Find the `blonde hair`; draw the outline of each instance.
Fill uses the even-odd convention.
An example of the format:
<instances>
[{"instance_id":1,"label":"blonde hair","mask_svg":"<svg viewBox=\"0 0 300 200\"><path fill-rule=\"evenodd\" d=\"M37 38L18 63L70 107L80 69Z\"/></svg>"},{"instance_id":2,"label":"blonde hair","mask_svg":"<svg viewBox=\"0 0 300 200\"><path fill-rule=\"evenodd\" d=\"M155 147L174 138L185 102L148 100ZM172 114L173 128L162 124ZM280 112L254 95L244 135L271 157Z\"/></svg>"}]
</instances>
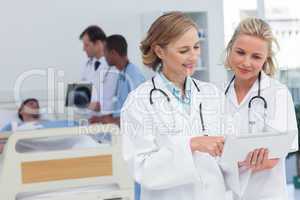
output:
<instances>
[{"instance_id":1,"label":"blonde hair","mask_svg":"<svg viewBox=\"0 0 300 200\"><path fill-rule=\"evenodd\" d=\"M268 46L268 53L267 58L264 64L263 65L263 71L268 75L272 76L274 75L276 71L275 60L275 54L273 49L273 45L274 43L279 50L279 46L277 41L272 32L270 25L263 20L258 18L252 17L251 18L247 18L240 22L226 48L225 61L225 66L229 68L230 68L229 61L229 57L234 43L241 34L258 37L259 38L267 42Z\"/></svg>"},{"instance_id":2,"label":"blonde hair","mask_svg":"<svg viewBox=\"0 0 300 200\"><path fill-rule=\"evenodd\" d=\"M173 11L175 12L170 12L163 15L156 19L148 31L145 39L141 43L140 48L142 55L143 63L147 66L151 68L156 72L157 67L161 64L161 60L156 54L153 48L157 45L161 46L162 48L166 46L171 42L177 39L190 29L194 27L198 30L197 26L193 20L188 17L181 12Z\"/></svg>"}]
</instances>

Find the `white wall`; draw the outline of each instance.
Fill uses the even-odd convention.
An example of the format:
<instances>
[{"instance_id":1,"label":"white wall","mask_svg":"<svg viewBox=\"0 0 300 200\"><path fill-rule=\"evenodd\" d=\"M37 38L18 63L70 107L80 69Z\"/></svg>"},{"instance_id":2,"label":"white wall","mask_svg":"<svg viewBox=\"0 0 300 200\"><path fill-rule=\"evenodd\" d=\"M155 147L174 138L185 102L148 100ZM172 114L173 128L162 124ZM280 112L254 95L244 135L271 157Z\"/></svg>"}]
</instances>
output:
<instances>
[{"instance_id":1,"label":"white wall","mask_svg":"<svg viewBox=\"0 0 300 200\"><path fill-rule=\"evenodd\" d=\"M223 21L223 9L222 0L171 0L167 1L157 0L129 0L125 1L115 0L103 1L105 0L80 0L76 1L72 0L29 0L23 1L11 0L7 1L1 0L0 15L0 22L1 26L0 33L0 66L2 71L0 81L0 102L11 100L16 81L22 79L22 73L28 71L35 69L45 71L35 71L45 75L33 75L28 78L23 75L24 81L19 81L21 84L22 97L35 96L41 97L46 99L52 97L46 97L47 93L47 88L53 89L58 87L58 83L62 85L79 79L80 68L81 64L85 62L85 55L82 49L82 45L78 38L83 29L92 24L96 24L103 28L108 35L117 33L122 34L127 38L129 45L129 56L132 62L142 66L139 49L139 43L142 37L143 26L142 17L145 13L151 13L159 11L177 10L188 11L208 11L208 24L210 67L214 72L210 72L210 80L214 82L222 80L222 76L223 70L217 65L224 46ZM47 80L47 74L55 78L53 82ZM62 70L64 74L58 75L56 71L51 70ZM46 71L50 66L50 71Z\"/></svg>"},{"instance_id":2,"label":"white wall","mask_svg":"<svg viewBox=\"0 0 300 200\"><path fill-rule=\"evenodd\" d=\"M257 6L257 2L261 2L263 0L250 0L244 1L228 0L224 0L224 24L225 36L225 40L226 44L227 44L233 34L233 33L235 29L239 23L241 19L241 11L244 10L256 10L258 5Z\"/></svg>"}]
</instances>

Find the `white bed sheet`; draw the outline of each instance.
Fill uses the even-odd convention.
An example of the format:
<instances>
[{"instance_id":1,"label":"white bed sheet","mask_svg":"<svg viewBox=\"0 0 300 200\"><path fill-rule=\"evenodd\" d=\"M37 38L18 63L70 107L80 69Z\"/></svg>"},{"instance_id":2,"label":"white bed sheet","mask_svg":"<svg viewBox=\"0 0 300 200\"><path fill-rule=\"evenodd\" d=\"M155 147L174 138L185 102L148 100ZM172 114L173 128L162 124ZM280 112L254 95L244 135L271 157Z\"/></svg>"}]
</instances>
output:
<instances>
[{"instance_id":1,"label":"white bed sheet","mask_svg":"<svg viewBox=\"0 0 300 200\"><path fill-rule=\"evenodd\" d=\"M55 137L49 138L33 139L21 140L16 144L16 148L17 152L25 153L26 152L38 152L45 151L62 150L78 148L95 148L100 146L101 145L90 136L86 135L82 135L80 136L75 136L69 137L71 136L63 137Z\"/></svg>"},{"instance_id":2,"label":"white bed sheet","mask_svg":"<svg viewBox=\"0 0 300 200\"><path fill-rule=\"evenodd\" d=\"M85 194L93 194L97 195L97 193L104 192L116 191L120 189L117 184L107 184L103 185L98 185L88 186L77 188L64 189L60 190L50 191L44 192L40 192L22 193L18 194L16 200L49 200L54 197L63 197L67 200L71 199L72 197L80 195L84 197Z\"/></svg>"}]
</instances>

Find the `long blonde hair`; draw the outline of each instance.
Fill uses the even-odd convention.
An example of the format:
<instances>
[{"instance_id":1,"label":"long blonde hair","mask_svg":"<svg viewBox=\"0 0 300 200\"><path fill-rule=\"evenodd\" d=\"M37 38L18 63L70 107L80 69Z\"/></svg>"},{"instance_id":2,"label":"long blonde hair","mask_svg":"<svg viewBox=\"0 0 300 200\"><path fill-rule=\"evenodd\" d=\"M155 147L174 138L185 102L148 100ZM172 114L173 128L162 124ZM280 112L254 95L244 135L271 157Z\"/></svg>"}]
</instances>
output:
<instances>
[{"instance_id":1,"label":"long blonde hair","mask_svg":"<svg viewBox=\"0 0 300 200\"><path fill-rule=\"evenodd\" d=\"M241 34L258 37L259 38L267 42L268 46L268 53L267 58L263 66L263 71L268 75L272 76L274 75L276 71L275 58L275 54L273 49L274 43L279 50L279 46L277 41L273 34L270 26L268 23L261 19L253 17L252 17L244 19L240 22L233 35L226 48L225 61L225 66L229 68L230 68L229 61L229 57L234 43Z\"/></svg>"},{"instance_id":2,"label":"long blonde hair","mask_svg":"<svg viewBox=\"0 0 300 200\"><path fill-rule=\"evenodd\" d=\"M194 27L198 30L197 26L192 19L182 13L183 12L174 11L165 14L156 19L148 31L145 39L141 43L140 49L142 54L143 63L147 66L151 68L155 71L161 63L161 59L157 56L153 48L157 45L161 46L162 48L166 46L171 42L182 36L185 32Z\"/></svg>"}]
</instances>

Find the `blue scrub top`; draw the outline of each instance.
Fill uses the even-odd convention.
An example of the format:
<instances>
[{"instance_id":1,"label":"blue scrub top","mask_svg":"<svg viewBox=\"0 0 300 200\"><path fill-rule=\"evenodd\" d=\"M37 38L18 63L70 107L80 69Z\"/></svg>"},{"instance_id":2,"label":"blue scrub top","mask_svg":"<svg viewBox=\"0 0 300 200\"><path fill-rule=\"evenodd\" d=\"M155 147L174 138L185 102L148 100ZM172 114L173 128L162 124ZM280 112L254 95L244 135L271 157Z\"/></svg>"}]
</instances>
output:
<instances>
[{"instance_id":1,"label":"blue scrub top","mask_svg":"<svg viewBox=\"0 0 300 200\"><path fill-rule=\"evenodd\" d=\"M114 117L119 117L121 109L129 93L136 88L142 83L146 80L145 79L138 67L131 63L130 63L120 72L119 77L117 82L116 97L114 108L113 118Z\"/></svg>"}]
</instances>

